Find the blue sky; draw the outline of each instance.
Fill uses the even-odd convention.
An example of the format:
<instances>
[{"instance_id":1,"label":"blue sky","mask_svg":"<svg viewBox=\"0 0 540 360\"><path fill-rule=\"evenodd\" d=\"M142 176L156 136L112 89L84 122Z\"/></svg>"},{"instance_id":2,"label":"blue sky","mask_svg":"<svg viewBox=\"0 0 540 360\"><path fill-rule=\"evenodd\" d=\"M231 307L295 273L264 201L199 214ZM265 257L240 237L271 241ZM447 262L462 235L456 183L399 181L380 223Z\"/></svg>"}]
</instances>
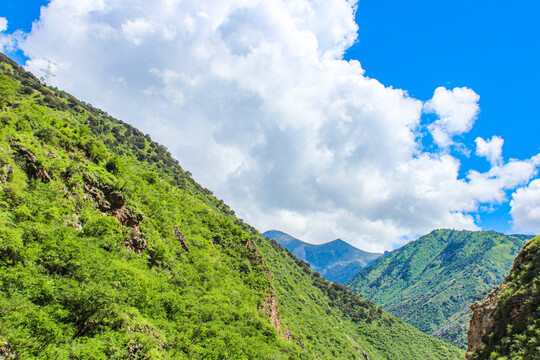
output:
<instances>
[{"instance_id":1,"label":"blue sky","mask_svg":"<svg viewBox=\"0 0 540 360\"><path fill-rule=\"evenodd\" d=\"M47 0L3 0L0 6L0 16L7 18L8 22L8 27L7 32L11 33L17 30L21 30L25 32L31 31L32 23L39 18L40 10L41 7L46 5L51 1ZM20 51L9 53L10 56L20 64L23 65L26 60L24 54Z\"/></svg>"},{"instance_id":2,"label":"blue sky","mask_svg":"<svg viewBox=\"0 0 540 360\"><path fill-rule=\"evenodd\" d=\"M497 0L466 1L462 0L443 1L416 0L412 2L394 1L360 1L356 18L360 28L358 41L347 53L346 58L359 59L369 76L378 79L384 84L408 90L411 95L422 100L431 98L434 88L441 86L467 86L481 96L480 102L481 112L475 126L468 136L473 139L477 136L505 135L504 153L508 157L521 157L537 153L540 148L537 138L540 128L540 109L538 102L540 75L538 60L540 53L540 27L538 23L540 3L534 0L513 2Z\"/></svg>"},{"instance_id":3,"label":"blue sky","mask_svg":"<svg viewBox=\"0 0 540 360\"><path fill-rule=\"evenodd\" d=\"M442 1L416 0L412 2L396 1L359 1L356 19L359 26L359 37L355 45L347 51L345 59L360 59L367 76L377 79L386 85L408 90L411 95L421 100L429 100L437 86L456 87L466 86L473 89L480 97L480 113L473 129L464 135L465 141L472 142L478 136L489 137L497 135L504 137L503 155L506 159L530 157L540 151L540 109L538 105L540 76L538 61L540 54L540 27L538 23L540 3L532 0L513 2L494 0L468 1L464 0ZM482 227L509 232L509 204L498 206L498 211L482 214ZM490 167L485 159L461 157L463 173L472 167L478 169Z\"/></svg>"},{"instance_id":4,"label":"blue sky","mask_svg":"<svg viewBox=\"0 0 540 360\"><path fill-rule=\"evenodd\" d=\"M516 165L526 166L540 150L536 137L540 129L540 111L537 105L540 71L538 66L540 29L535 18L540 12L540 3L533 1L378 1L359 1L355 19L345 0L329 0L323 3L290 0L312 10L303 15L314 18L304 23L279 1L256 0L257 6L224 14L214 13L215 4L185 3L163 12L164 0L153 3L122 0L109 8L110 3L71 3L66 0L56 0L42 19L43 25L31 33L10 56L34 71L44 67L43 58L52 59L58 66L54 84L136 126L165 145L197 179L227 201L243 217L262 231L276 228L316 244L339 237L368 250L386 250L435 227L477 227L513 233L510 201L518 188L522 189L513 215L522 217L520 232L537 232L530 209L537 205L532 182L537 176L535 170L518 182L507 183L511 166L496 172L485 157L476 155L475 139L498 136L505 140L502 149L503 164L517 158ZM411 150L405 125L419 108L418 100L428 105L438 87L470 89L480 96L478 104L480 110L472 128L452 134L450 147L440 147L430 134L441 113L422 111L420 124L413 129L422 147L419 154ZM19 30L30 33L32 23L40 18L39 7L50 2L4 0L0 6L0 15L10 22L6 34ZM355 113L358 128L348 129L359 140L341 138L340 130L348 120L347 110L379 108L375 114ZM344 60L358 59L365 73L361 76L354 64L344 70L330 58L347 47ZM375 79L385 86L405 90L410 97L396 101L396 92L381 93L376 83L365 83L365 77ZM183 21L188 31L175 38L157 25ZM373 138L387 137L398 142L394 150L362 138L362 128ZM430 195L426 198L421 187L407 192L417 175L434 177L424 185ZM221 25L216 29L197 32L206 25L193 15L203 13ZM388 185L404 175L391 166L411 167L402 185ZM474 183L466 177L472 170L481 173L483 182ZM340 119L318 119L334 112L342 104ZM438 189L436 183L446 173L452 182ZM461 163L456 177L451 170L453 160ZM355 179L381 176L379 183ZM198 41L207 53L198 59L200 47L193 45ZM462 195L486 189L493 194ZM205 79L204 85L179 79ZM312 51L312 38L318 39L318 51ZM235 5L236 0L225 0L216 4ZM271 42L280 44L279 50L266 47ZM390 119L394 106L399 122ZM354 87L354 94L346 94L347 85ZM172 39L155 37L161 31ZM351 157L351 149L365 153ZM408 154L399 155L399 143ZM431 214L421 206L434 206ZM402 130L385 132L385 126ZM314 123L321 127L310 135ZM506 192L506 199L501 201L500 191ZM324 93L324 86L337 90ZM200 151L200 143L207 144L205 151ZM355 39L355 20L358 25L358 35ZM332 96L332 103L320 105ZM320 90L312 87L320 81ZM312 124L302 122L313 117ZM254 56L266 52L266 57Z\"/></svg>"}]
</instances>

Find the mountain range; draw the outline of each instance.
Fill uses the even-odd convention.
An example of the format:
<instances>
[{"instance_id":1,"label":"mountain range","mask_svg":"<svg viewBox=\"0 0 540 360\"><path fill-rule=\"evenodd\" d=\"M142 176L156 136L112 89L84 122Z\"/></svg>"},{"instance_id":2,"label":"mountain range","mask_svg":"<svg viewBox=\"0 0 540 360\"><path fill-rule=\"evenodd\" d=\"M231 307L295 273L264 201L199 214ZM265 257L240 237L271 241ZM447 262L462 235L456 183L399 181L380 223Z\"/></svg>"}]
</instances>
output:
<instances>
[{"instance_id":1,"label":"mountain range","mask_svg":"<svg viewBox=\"0 0 540 360\"><path fill-rule=\"evenodd\" d=\"M295 238L290 235L280 231L274 230L263 232L263 236L273 239L289 250L298 258L308 262L313 270L318 272L323 276L330 281L336 281L342 284L346 284L352 277L362 269L370 264L376 259L382 255L381 253L372 253L366 252L355 247L340 239L318 245L310 244Z\"/></svg>"},{"instance_id":2,"label":"mountain range","mask_svg":"<svg viewBox=\"0 0 540 360\"><path fill-rule=\"evenodd\" d=\"M42 85L39 80L0 53L0 357L4 359L285 359L463 359L464 351L420 331L340 284L328 281L274 240L265 240L258 231L238 218L230 208L192 178L169 153L167 149L133 127L59 89Z\"/></svg>"},{"instance_id":3,"label":"mountain range","mask_svg":"<svg viewBox=\"0 0 540 360\"><path fill-rule=\"evenodd\" d=\"M135 128L56 88L48 87L0 53L0 359L286 359L463 359L465 351L426 334L430 333L464 349L467 321L473 316L468 334L467 359L535 359L540 353L539 299L540 237L482 232L437 230L388 254L366 253L339 239L322 245L310 245L279 231L266 232L266 238L241 219L209 190L199 185L163 147ZM365 267L347 284L354 292L340 284L340 273L352 273L356 262ZM404 319L389 314L384 308Z\"/></svg>"},{"instance_id":4,"label":"mountain range","mask_svg":"<svg viewBox=\"0 0 540 360\"><path fill-rule=\"evenodd\" d=\"M348 283L348 287L380 305L388 311L427 333L433 335L462 348L466 348L468 324L472 314L470 304L481 299L504 279L511 267L514 259L530 236L524 235L506 235L491 231L459 231L444 229L434 231L379 258L368 267L363 269Z\"/></svg>"}]
</instances>

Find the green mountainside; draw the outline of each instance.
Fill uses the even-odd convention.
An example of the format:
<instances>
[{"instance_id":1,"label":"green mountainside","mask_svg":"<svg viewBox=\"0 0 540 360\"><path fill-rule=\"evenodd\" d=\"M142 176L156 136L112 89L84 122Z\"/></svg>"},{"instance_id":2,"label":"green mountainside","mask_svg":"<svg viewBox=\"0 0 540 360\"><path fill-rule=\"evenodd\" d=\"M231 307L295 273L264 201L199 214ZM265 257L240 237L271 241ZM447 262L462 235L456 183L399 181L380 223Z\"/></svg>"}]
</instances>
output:
<instances>
[{"instance_id":1,"label":"green mountainside","mask_svg":"<svg viewBox=\"0 0 540 360\"><path fill-rule=\"evenodd\" d=\"M307 243L297 239L283 232L275 230L271 230L263 233L263 236L273 239L289 250L298 258L308 262L312 270L316 271L330 281L336 281L342 284L346 284L353 276L383 254L380 253L372 253L366 252L355 247L340 239L335 240L324 244L316 245Z\"/></svg>"},{"instance_id":2,"label":"green mountainside","mask_svg":"<svg viewBox=\"0 0 540 360\"><path fill-rule=\"evenodd\" d=\"M464 354L461 350L424 334L339 284L328 282L274 241L267 241L256 230L237 218L232 210L193 180L163 146L152 141L149 136L62 91L41 85L38 80L0 53L0 359L358 359L365 352L370 359L460 359Z\"/></svg>"},{"instance_id":3,"label":"green mountainside","mask_svg":"<svg viewBox=\"0 0 540 360\"><path fill-rule=\"evenodd\" d=\"M470 231L436 230L380 258L356 275L348 284L349 288L382 306L388 311L425 332L440 338L462 348L466 348L466 332L471 313L469 308L471 303L484 297L491 289L502 281L510 269L514 258L530 236L509 236L491 231L474 232Z\"/></svg>"},{"instance_id":4,"label":"green mountainside","mask_svg":"<svg viewBox=\"0 0 540 360\"><path fill-rule=\"evenodd\" d=\"M469 341L467 359L484 360L519 360L540 359L540 236L530 241L516 258L512 270L502 284L481 301L472 305L473 312L468 337Z\"/></svg>"}]
</instances>

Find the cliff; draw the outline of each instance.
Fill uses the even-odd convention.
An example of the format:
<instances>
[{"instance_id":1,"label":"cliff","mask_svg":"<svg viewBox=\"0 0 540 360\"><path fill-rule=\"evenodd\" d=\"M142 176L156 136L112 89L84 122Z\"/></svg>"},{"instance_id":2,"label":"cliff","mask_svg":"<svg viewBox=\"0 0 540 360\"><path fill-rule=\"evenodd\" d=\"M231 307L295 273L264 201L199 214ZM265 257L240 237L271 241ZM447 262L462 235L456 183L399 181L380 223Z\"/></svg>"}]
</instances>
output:
<instances>
[{"instance_id":1,"label":"cliff","mask_svg":"<svg viewBox=\"0 0 540 360\"><path fill-rule=\"evenodd\" d=\"M468 334L467 360L496 359L540 359L540 235L527 243L520 254L516 257L512 270L502 284L491 292L485 299L472 305L473 314Z\"/></svg>"}]
</instances>

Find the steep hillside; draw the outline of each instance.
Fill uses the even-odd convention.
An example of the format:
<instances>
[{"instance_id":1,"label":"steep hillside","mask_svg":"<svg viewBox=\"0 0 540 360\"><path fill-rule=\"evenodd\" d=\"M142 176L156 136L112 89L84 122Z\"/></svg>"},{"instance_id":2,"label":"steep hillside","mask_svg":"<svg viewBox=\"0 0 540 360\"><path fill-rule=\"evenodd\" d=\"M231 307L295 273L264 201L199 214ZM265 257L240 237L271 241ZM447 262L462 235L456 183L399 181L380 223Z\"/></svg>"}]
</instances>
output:
<instances>
[{"instance_id":1,"label":"steep hillside","mask_svg":"<svg viewBox=\"0 0 540 360\"><path fill-rule=\"evenodd\" d=\"M298 258L308 262L313 270L318 272L327 279L331 281L336 281L342 284L346 284L353 276L383 254L379 253L371 253L360 250L340 239L335 240L324 244L317 245L306 243L280 231L274 230L263 233L263 236L273 239L289 250Z\"/></svg>"},{"instance_id":2,"label":"steep hillside","mask_svg":"<svg viewBox=\"0 0 540 360\"><path fill-rule=\"evenodd\" d=\"M348 284L351 289L362 294L392 313L425 332L436 336L462 348L466 348L466 332L471 313L469 308L471 303L481 298L504 279L510 268L514 257L518 254L528 236L508 236L491 231L480 232L445 230L436 230L378 259L374 263L357 274Z\"/></svg>"},{"instance_id":3,"label":"steep hillside","mask_svg":"<svg viewBox=\"0 0 540 360\"><path fill-rule=\"evenodd\" d=\"M517 360L540 359L540 236L530 241L516 258L512 270L502 284L481 301L472 305L473 314L468 335L468 346L467 359L481 360L486 359L508 359Z\"/></svg>"},{"instance_id":4,"label":"steep hillside","mask_svg":"<svg viewBox=\"0 0 540 360\"><path fill-rule=\"evenodd\" d=\"M325 281L277 244L266 241L257 231L234 216L234 212L191 178L170 155L166 149L132 127L56 89L41 86L38 80L0 54L0 356L7 359L356 359L365 351L371 359L459 359L463 353L447 344L423 334L341 286Z\"/></svg>"}]
</instances>

